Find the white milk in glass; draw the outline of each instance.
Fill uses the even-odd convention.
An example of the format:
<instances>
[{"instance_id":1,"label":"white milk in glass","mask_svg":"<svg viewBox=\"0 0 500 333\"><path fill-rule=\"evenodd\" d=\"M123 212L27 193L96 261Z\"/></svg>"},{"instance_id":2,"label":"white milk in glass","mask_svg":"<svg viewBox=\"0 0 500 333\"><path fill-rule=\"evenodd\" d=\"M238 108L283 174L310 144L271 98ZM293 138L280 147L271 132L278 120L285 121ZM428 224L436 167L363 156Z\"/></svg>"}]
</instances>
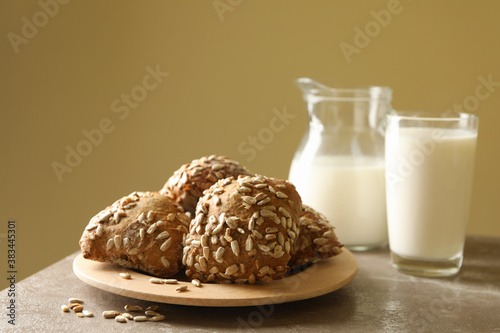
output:
<instances>
[{"instance_id":1,"label":"white milk in glass","mask_svg":"<svg viewBox=\"0 0 500 333\"><path fill-rule=\"evenodd\" d=\"M354 248L373 247L387 243L387 230L385 192L385 175L384 160L380 158L354 158L350 156L316 156L311 162L305 163L294 161L291 168L290 181L295 185L305 204L309 205L326 216L335 227L340 241L347 246Z\"/></svg>"},{"instance_id":2,"label":"white milk in glass","mask_svg":"<svg viewBox=\"0 0 500 333\"><path fill-rule=\"evenodd\" d=\"M391 251L400 256L418 259L437 260L458 257L462 255L468 217L473 177L473 171L477 134L469 131L456 129L410 128L401 128L393 133L386 133L391 138L386 142L387 194L387 206L389 229L389 240Z\"/></svg>"}]
</instances>

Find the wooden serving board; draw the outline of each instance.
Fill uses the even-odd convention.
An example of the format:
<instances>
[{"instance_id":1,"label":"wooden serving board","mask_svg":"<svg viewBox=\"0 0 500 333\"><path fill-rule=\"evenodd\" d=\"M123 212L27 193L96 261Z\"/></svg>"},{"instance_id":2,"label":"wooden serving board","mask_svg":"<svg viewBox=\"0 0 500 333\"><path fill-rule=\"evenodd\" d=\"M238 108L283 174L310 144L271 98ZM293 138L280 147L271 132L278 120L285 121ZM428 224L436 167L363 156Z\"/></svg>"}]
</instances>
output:
<instances>
[{"instance_id":1,"label":"wooden serving board","mask_svg":"<svg viewBox=\"0 0 500 333\"><path fill-rule=\"evenodd\" d=\"M337 256L312 265L304 271L273 282L269 284L214 284L204 283L201 288L196 287L187 281L180 281L175 285L167 284L161 285L149 283L151 276L115 265L87 260L80 254L74 259L73 268L75 275L85 283L109 292L133 298L163 303L198 306L230 307L243 306L253 306L267 304L275 304L307 299L323 295L343 287L352 281L357 273L358 268L355 256L348 250L344 248L343 253ZM131 274L132 278L128 280L119 277L119 272L127 272ZM174 291L179 285L188 285L188 290L183 292Z\"/></svg>"}]
</instances>

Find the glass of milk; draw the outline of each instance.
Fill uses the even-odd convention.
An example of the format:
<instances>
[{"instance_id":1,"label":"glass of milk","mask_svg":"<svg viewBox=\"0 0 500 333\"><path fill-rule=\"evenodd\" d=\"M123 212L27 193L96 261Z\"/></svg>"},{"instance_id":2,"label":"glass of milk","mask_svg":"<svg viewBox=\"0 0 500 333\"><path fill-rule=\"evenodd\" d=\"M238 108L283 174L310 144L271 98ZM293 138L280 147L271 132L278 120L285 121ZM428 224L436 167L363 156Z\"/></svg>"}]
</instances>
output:
<instances>
[{"instance_id":1,"label":"glass of milk","mask_svg":"<svg viewBox=\"0 0 500 333\"><path fill-rule=\"evenodd\" d=\"M470 204L478 127L478 117L470 114L447 112L432 112L390 111L386 118L385 152L387 207L389 242L393 266L405 273L423 276L449 276L458 273L462 265L463 253Z\"/></svg>"},{"instance_id":2,"label":"glass of milk","mask_svg":"<svg viewBox=\"0 0 500 333\"><path fill-rule=\"evenodd\" d=\"M308 78L301 78L295 81L302 90L309 117L309 126L291 164L289 179L295 185L305 204L324 214L336 229L336 233L342 243L351 250L368 250L386 245L388 240L387 229L385 193L384 133L381 126L386 113L390 108L392 90L386 87L346 88L332 88Z\"/></svg>"}]
</instances>

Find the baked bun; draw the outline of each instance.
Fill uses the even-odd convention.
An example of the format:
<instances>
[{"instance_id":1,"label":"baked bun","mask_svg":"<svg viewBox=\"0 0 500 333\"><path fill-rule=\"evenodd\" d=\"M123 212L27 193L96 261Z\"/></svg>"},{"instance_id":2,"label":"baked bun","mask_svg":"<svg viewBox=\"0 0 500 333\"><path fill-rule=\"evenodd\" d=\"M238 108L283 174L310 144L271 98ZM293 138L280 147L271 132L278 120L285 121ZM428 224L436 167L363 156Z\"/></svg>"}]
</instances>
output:
<instances>
[{"instance_id":1,"label":"baked bun","mask_svg":"<svg viewBox=\"0 0 500 333\"><path fill-rule=\"evenodd\" d=\"M300 234L295 244L295 250L290 261L290 266L295 267L305 265L340 254L344 245L340 243L335 234L334 228L323 214L316 211L309 206L303 205L303 209L300 216L299 223Z\"/></svg>"},{"instance_id":2,"label":"baked bun","mask_svg":"<svg viewBox=\"0 0 500 333\"><path fill-rule=\"evenodd\" d=\"M190 225L190 232L186 238L182 263L186 265L186 275L190 278L196 278L203 282L232 283L248 283L253 284L257 281L270 282L275 279L280 279L289 269L288 265L299 230L299 215L301 211L301 199L294 186L287 181L259 176L241 176L237 179L230 177L219 181L209 189L199 201L196 208L196 214Z\"/></svg>"},{"instance_id":3,"label":"baked bun","mask_svg":"<svg viewBox=\"0 0 500 333\"><path fill-rule=\"evenodd\" d=\"M219 180L232 176L237 177L240 175L253 175L237 162L224 157L212 155L195 160L188 164L183 165L170 177L159 193L166 194L171 193L176 202L182 206L186 212L194 214L198 200L203 195L203 191L207 190Z\"/></svg>"},{"instance_id":4,"label":"baked bun","mask_svg":"<svg viewBox=\"0 0 500 333\"><path fill-rule=\"evenodd\" d=\"M84 258L93 260L118 264L125 267L137 269L159 277L168 277L177 273L181 268L183 239L188 231L189 219L180 206L167 197L157 192L136 192L122 198L111 205L91 219L80 240L80 245Z\"/></svg>"}]
</instances>

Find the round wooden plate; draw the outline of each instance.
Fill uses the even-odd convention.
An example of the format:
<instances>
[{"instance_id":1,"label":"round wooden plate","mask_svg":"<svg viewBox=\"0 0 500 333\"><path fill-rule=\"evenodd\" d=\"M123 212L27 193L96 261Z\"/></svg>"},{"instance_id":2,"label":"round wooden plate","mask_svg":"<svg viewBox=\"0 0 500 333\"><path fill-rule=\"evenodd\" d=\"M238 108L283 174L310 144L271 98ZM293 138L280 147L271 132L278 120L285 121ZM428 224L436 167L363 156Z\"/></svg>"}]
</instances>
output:
<instances>
[{"instance_id":1,"label":"round wooden plate","mask_svg":"<svg viewBox=\"0 0 500 333\"><path fill-rule=\"evenodd\" d=\"M343 253L337 256L312 265L304 271L273 282L269 284L202 284L202 288L196 287L187 281L180 281L175 285L166 284L162 285L153 284L149 282L151 276L115 265L87 260L80 254L74 259L73 268L75 275L84 282L100 289L127 297L163 303L198 306L232 307L241 306L253 306L267 304L275 304L307 299L323 295L344 287L354 279L358 269L356 258L350 251L344 248ZM127 280L119 276L119 272L129 272L133 278ZM188 285L188 290L183 292L174 291L179 285Z\"/></svg>"}]
</instances>

